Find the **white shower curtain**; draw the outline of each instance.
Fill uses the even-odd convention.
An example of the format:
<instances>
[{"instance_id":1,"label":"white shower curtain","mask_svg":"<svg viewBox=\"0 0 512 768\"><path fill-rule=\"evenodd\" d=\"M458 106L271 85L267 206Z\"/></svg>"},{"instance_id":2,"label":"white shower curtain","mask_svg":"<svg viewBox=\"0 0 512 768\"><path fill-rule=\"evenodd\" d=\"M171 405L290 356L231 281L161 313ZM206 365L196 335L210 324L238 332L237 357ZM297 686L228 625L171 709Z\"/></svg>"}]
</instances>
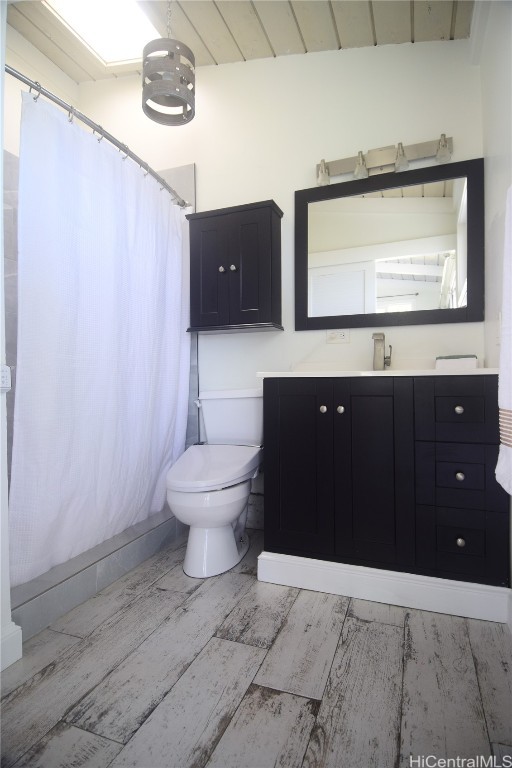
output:
<instances>
[{"instance_id":1,"label":"white shower curtain","mask_svg":"<svg viewBox=\"0 0 512 768\"><path fill-rule=\"evenodd\" d=\"M190 343L186 331L188 316L188 277L183 247L184 213L156 181L109 144L68 119L68 115L42 99L24 93L20 150L18 347L10 508L11 584L20 584L75 556L162 509L165 501L165 473L184 450L187 414Z\"/></svg>"}]
</instances>

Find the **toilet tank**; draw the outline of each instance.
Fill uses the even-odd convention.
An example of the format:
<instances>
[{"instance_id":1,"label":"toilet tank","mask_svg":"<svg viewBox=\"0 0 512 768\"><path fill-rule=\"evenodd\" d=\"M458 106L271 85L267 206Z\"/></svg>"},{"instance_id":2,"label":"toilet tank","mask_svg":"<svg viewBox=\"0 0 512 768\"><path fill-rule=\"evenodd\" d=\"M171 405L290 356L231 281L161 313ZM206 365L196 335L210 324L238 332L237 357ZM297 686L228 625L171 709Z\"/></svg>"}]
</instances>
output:
<instances>
[{"instance_id":1,"label":"toilet tank","mask_svg":"<svg viewBox=\"0 0 512 768\"><path fill-rule=\"evenodd\" d=\"M226 390L206 391L199 394L199 402L203 417L203 421L206 434L206 443L213 444L254 445L259 446L263 444L263 394L260 388L243 390Z\"/></svg>"}]
</instances>

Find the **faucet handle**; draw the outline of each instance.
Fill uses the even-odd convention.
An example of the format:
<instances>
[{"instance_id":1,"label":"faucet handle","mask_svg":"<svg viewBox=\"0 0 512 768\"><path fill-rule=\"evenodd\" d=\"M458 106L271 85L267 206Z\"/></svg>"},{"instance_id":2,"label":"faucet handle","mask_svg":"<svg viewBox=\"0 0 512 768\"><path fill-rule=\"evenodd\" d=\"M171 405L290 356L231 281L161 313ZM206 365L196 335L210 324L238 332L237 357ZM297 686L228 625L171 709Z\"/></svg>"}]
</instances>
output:
<instances>
[{"instance_id":1,"label":"faucet handle","mask_svg":"<svg viewBox=\"0 0 512 768\"><path fill-rule=\"evenodd\" d=\"M391 365L392 351L392 345L389 345L389 355L384 357L384 367L390 367Z\"/></svg>"}]
</instances>

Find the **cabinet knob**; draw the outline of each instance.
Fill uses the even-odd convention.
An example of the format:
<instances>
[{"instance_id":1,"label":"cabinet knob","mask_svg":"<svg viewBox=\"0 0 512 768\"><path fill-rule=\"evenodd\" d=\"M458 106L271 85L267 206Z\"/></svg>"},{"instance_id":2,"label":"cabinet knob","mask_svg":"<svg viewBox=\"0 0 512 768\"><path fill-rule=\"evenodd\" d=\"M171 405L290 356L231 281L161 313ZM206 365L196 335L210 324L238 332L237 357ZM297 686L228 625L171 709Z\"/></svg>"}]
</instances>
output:
<instances>
[{"instance_id":1,"label":"cabinet knob","mask_svg":"<svg viewBox=\"0 0 512 768\"><path fill-rule=\"evenodd\" d=\"M455 475L456 480L460 482L463 482L465 479L465 474L462 472L457 472Z\"/></svg>"},{"instance_id":2,"label":"cabinet knob","mask_svg":"<svg viewBox=\"0 0 512 768\"><path fill-rule=\"evenodd\" d=\"M456 541L456 545L461 548L465 547L466 543L464 539L462 538L457 538Z\"/></svg>"},{"instance_id":3,"label":"cabinet knob","mask_svg":"<svg viewBox=\"0 0 512 768\"><path fill-rule=\"evenodd\" d=\"M336 409L339 414L343 414L345 411L345 410L344 406L340 405Z\"/></svg>"},{"instance_id":4,"label":"cabinet knob","mask_svg":"<svg viewBox=\"0 0 512 768\"><path fill-rule=\"evenodd\" d=\"M234 272L238 270L237 269L236 265L232 264L230 266L230 271Z\"/></svg>"},{"instance_id":5,"label":"cabinet knob","mask_svg":"<svg viewBox=\"0 0 512 768\"><path fill-rule=\"evenodd\" d=\"M456 405L454 409L456 414L458 415L462 415L464 412L464 407L460 405Z\"/></svg>"},{"instance_id":6,"label":"cabinet knob","mask_svg":"<svg viewBox=\"0 0 512 768\"><path fill-rule=\"evenodd\" d=\"M325 405L321 405L319 409L321 413L326 413L327 411L327 407Z\"/></svg>"},{"instance_id":7,"label":"cabinet knob","mask_svg":"<svg viewBox=\"0 0 512 768\"><path fill-rule=\"evenodd\" d=\"M225 272L225 268L223 266L219 266L218 270L220 273L224 273Z\"/></svg>"}]
</instances>

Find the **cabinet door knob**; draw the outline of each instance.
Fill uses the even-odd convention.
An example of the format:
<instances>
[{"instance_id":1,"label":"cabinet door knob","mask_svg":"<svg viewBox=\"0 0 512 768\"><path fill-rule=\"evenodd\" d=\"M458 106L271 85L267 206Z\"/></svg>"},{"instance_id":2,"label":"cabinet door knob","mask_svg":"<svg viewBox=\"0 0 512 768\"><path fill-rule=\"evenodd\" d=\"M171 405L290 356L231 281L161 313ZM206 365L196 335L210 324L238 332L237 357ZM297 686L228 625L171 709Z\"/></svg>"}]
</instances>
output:
<instances>
[{"instance_id":1,"label":"cabinet door knob","mask_svg":"<svg viewBox=\"0 0 512 768\"><path fill-rule=\"evenodd\" d=\"M221 273L225 272L225 270L224 266L219 266L218 271Z\"/></svg>"},{"instance_id":2,"label":"cabinet door knob","mask_svg":"<svg viewBox=\"0 0 512 768\"><path fill-rule=\"evenodd\" d=\"M343 414L345 411L345 407L341 405L339 405L336 409L339 414Z\"/></svg>"},{"instance_id":3,"label":"cabinet door knob","mask_svg":"<svg viewBox=\"0 0 512 768\"><path fill-rule=\"evenodd\" d=\"M327 407L325 405L321 405L319 409L321 413L326 413L327 411Z\"/></svg>"},{"instance_id":4,"label":"cabinet door knob","mask_svg":"<svg viewBox=\"0 0 512 768\"><path fill-rule=\"evenodd\" d=\"M462 472L457 472L455 475L456 480L460 482L463 482L465 479L465 474Z\"/></svg>"},{"instance_id":5,"label":"cabinet door knob","mask_svg":"<svg viewBox=\"0 0 512 768\"><path fill-rule=\"evenodd\" d=\"M456 541L456 545L461 548L465 547L466 543L464 539L462 538L457 538Z\"/></svg>"},{"instance_id":6,"label":"cabinet door knob","mask_svg":"<svg viewBox=\"0 0 512 768\"><path fill-rule=\"evenodd\" d=\"M237 269L236 265L232 264L230 266L230 271L234 272L238 270Z\"/></svg>"},{"instance_id":7,"label":"cabinet door knob","mask_svg":"<svg viewBox=\"0 0 512 768\"><path fill-rule=\"evenodd\" d=\"M460 405L456 405L454 409L456 414L458 415L462 415L464 412L464 407Z\"/></svg>"}]
</instances>

